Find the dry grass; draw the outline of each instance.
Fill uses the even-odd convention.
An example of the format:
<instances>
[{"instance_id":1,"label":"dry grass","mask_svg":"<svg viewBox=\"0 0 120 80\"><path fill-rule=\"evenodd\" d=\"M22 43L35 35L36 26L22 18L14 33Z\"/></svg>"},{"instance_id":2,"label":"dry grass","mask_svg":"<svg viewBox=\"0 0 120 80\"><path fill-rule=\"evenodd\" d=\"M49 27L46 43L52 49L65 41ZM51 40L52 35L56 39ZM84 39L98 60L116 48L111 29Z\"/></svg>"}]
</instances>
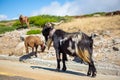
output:
<instances>
[{"instance_id":1,"label":"dry grass","mask_svg":"<svg viewBox=\"0 0 120 80\"><path fill-rule=\"evenodd\" d=\"M120 15L115 15L117 16L108 16L98 17L94 17L80 18L74 19L70 22L64 23L60 25L55 27L55 28L60 29L62 29L68 32L74 32L80 30L83 32L87 33L89 35L92 33L97 33L97 34L102 36L102 40L103 38L104 40L102 43L102 44L105 43L105 45L108 45L113 43L108 43L108 42L113 40L117 38L119 39L120 37ZM114 51L107 54L103 52L98 54L97 55L95 58L96 61L101 61L105 59L105 61L111 63L111 62L117 65L120 65L120 61L118 60L120 60L119 55L117 52L112 50L112 46L111 48L108 48L109 50L107 53L110 51ZM106 51L108 49L105 47L102 45L102 47L101 46L98 45L98 46L94 48L94 55L96 52L97 54L100 49L101 51L101 48L104 47ZM94 40L94 42L99 42L100 40L99 38L98 40ZM104 32L108 32L108 35L104 35ZM119 47L120 46L116 47L119 48ZM104 57L107 56L106 58ZM114 46L116 46L115 44Z\"/></svg>"},{"instance_id":2,"label":"dry grass","mask_svg":"<svg viewBox=\"0 0 120 80\"><path fill-rule=\"evenodd\" d=\"M64 23L58 26L55 27L58 29L62 29L69 32L72 32L80 30L86 33L96 31L110 29L120 29L120 15L116 15L118 16L113 16L105 17L107 16L99 17L92 17L82 18L74 19L70 22Z\"/></svg>"},{"instance_id":3,"label":"dry grass","mask_svg":"<svg viewBox=\"0 0 120 80\"><path fill-rule=\"evenodd\" d=\"M4 27L8 26L12 26L15 22L16 21L9 21L7 22L0 22L0 26L4 26Z\"/></svg>"}]
</instances>

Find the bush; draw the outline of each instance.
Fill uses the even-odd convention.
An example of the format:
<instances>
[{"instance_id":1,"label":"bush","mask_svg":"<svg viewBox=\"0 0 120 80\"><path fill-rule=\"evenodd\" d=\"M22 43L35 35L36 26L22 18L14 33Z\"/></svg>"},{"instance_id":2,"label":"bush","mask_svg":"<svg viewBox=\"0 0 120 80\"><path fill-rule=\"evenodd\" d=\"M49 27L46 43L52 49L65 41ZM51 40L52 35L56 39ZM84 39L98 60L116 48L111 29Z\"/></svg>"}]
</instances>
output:
<instances>
[{"instance_id":1,"label":"bush","mask_svg":"<svg viewBox=\"0 0 120 80\"><path fill-rule=\"evenodd\" d=\"M99 14L101 16L105 16L105 12L97 12L95 13L83 15L86 17L91 17L97 14Z\"/></svg>"},{"instance_id":2,"label":"bush","mask_svg":"<svg viewBox=\"0 0 120 80\"><path fill-rule=\"evenodd\" d=\"M27 35L34 34L41 34L41 30L31 30L27 32Z\"/></svg>"},{"instance_id":3,"label":"bush","mask_svg":"<svg viewBox=\"0 0 120 80\"><path fill-rule=\"evenodd\" d=\"M29 17L30 25L41 27L43 27L45 23L50 22L58 22L63 19L64 19L64 17L56 16L44 15L41 15L37 16ZM20 26L20 21L18 20L11 26Z\"/></svg>"},{"instance_id":4,"label":"bush","mask_svg":"<svg viewBox=\"0 0 120 80\"><path fill-rule=\"evenodd\" d=\"M5 26L0 26L0 34L10 31L12 31L16 29L16 27L11 26L13 27Z\"/></svg>"},{"instance_id":5,"label":"bush","mask_svg":"<svg viewBox=\"0 0 120 80\"><path fill-rule=\"evenodd\" d=\"M19 23L21 22L17 20L12 26L20 26L21 24Z\"/></svg>"},{"instance_id":6,"label":"bush","mask_svg":"<svg viewBox=\"0 0 120 80\"><path fill-rule=\"evenodd\" d=\"M30 20L30 24L34 24L32 25L43 27L45 23L50 22L57 22L61 20L62 18L63 20L63 17L57 16L43 15L39 15L41 16L34 16L29 18Z\"/></svg>"},{"instance_id":7,"label":"bush","mask_svg":"<svg viewBox=\"0 0 120 80\"><path fill-rule=\"evenodd\" d=\"M3 24L0 24L0 26L5 27L7 25Z\"/></svg>"}]
</instances>

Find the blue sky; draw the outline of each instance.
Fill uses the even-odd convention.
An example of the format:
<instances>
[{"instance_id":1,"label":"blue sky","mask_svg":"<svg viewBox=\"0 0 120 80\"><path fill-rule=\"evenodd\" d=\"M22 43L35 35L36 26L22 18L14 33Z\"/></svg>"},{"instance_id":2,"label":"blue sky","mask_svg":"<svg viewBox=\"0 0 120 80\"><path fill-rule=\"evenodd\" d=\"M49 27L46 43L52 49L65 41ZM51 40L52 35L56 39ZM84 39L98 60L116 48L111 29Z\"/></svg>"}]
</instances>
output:
<instances>
[{"instance_id":1,"label":"blue sky","mask_svg":"<svg viewBox=\"0 0 120 80\"><path fill-rule=\"evenodd\" d=\"M61 16L68 15L80 15L92 13L97 12L107 12L111 11L120 10L120 0L0 0L0 20L15 19L17 19L18 18L20 14L22 14L26 16L32 16L45 14Z\"/></svg>"}]
</instances>

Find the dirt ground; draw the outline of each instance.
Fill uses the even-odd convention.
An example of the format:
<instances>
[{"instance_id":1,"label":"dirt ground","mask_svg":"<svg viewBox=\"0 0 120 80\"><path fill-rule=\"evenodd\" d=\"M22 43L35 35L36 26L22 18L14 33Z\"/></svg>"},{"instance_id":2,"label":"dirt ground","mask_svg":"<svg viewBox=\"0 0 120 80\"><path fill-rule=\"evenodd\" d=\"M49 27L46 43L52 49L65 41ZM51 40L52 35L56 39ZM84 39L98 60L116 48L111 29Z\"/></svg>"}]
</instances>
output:
<instances>
[{"instance_id":1,"label":"dirt ground","mask_svg":"<svg viewBox=\"0 0 120 80\"><path fill-rule=\"evenodd\" d=\"M93 56L95 59L97 69L98 73L96 77L94 78L93 78L86 76L86 71L84 70L80 71L78 70L86 68L85 66L81 67L76 64L73 66L71 66L75 68L69 68L69 66L68 65L68 70L65 72L56 72L55 70L56 62L54 67L52 64L48 62L44 63L43 61L40 62L39 59L37 62L37 59L32 59L28 61L28 63L19 62L18 59L12 57L15 55L19 56L19 57L26 54L25 51L24 45L22 45L20 44L24 42L21 42L20 37L21 33L23 35L29 30L23 30L10 32L6 33L0 37L0 43L1 41L0 48L0 54L9 55L9 59L11 56L12 60L0 58L0 80L120 80L120 67L119 69L120 63L120 43L120 16L111 16L109 17L95 17L85 18L75 19L70 22L67 22L62 24L55 27L57 29L63 29L66 31L70 32L74 32L80 30L90 35L92 34L90 33L97 33L98 35L98 40L96 37L96 41L94 41L96 45L94 48L94 52ZM40 57L39 57L41 60L49 60L50 61L55 59L55 53L52 47L50 50L40 54ZM31 64L29 63L34 63L34 61L37 63L37 64ZM118 49L117 51L112 49L114 48ZM68 61L72 60L70 56L69 58L70 60ZM114 43L117 43L115 46ZM38 65L38 61L40 64ZM48 65L50 64L51 66ZM116 75L118 76L113 76ZM112 44L112 48L111 46Z\"/></svg>"},{"instance_id":2,"label":"dirt ground","mask_svg":"<svg viewBox=\"0 0 120 80\"><path fill-rule=\"evenodd\" d=\"M0 60L0 80L17 80L15 79L20 80L119 80L120 78L120 76L119 76L103 75L99 74L94 78L93 78L86 76L86 73L84 72L80 72L68 69L67 72L56 72L55 69L56 68L43 66L41 65L37 65L25 63L18 62L14 61L13 63L13 61L5 60Z\"/></svg>"}]
</instances>

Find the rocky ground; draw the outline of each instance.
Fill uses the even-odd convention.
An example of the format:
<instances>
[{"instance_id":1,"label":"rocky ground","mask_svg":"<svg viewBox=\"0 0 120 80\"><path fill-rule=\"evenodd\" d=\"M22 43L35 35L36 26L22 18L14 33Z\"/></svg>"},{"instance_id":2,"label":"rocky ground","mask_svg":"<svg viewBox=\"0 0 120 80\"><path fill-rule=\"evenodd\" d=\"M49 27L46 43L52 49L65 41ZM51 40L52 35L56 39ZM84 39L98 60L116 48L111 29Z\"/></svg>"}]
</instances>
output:
<instances>
[{"instance_id":1,"label":"rocky ground","mask_svg":"<svg viewBox=\"0 0 120 80\"><path fill-rule=\"evenodd\" d=\"M119 33L120 35L120 29L115 29L117 30L108 30L96 32L94 33L98 35L94 38L94 50L93 57L94 57L96 62L109 62L120 66L120 60L119 62L120 58L119 60L120 54L120 38ZM24 41L21 40L21 37L26 36L26 32L30 29L25 29L23 30L16 31L18 30L16 30L12 32L8 32L2 35L1 34L0 40L1 44L0 45L0 54L4 54L13 55L21 56L27 53L25 53ZM50 50L47 50L46 48L45 52L40 54L41 55L41 59L55 59L54 56L55 56L55 52L53 47L51 47ZM40 37L44 38L43 36ZM40 51L40 50L41 49L37 50ZM40 36L39 34L38 36Z\"/></svg>"},{"instance_id":2,"label":"rocky ground","mask_svg":"<svg viewBox=\"0 0 120 80\"><path fill-rule=\"evenodd\" d=\"M120 66L120 39L119 35L116 35L120 33L118 28L118 30L113 30L101 31L94 33L97 34L96 38L94 38L94 50L93 57L97 67L98 67L99 73L115 75L120 75L120 70L119 72ZM21 40L21 37L25 36L26 32L30 29L25 29L23 30L16 30L12 32L8 32L2 35L1 34L0 40L1 44L0 45L1 49L0 47L0 54L3 55L3 54L9 57L10 56L14 56L12 55L19 57L19 58L15 60L19 60L21 56L22 58L23 56L23 60L26 54L25 52L24 41ZM47 50L46 48L45 52L40 52L40 49L37 51L41 53L39 54L38 55L40 60L47 60L49 61L44 63L48 63L48 65L54 65L55 68L56 63L52 64L47 62L51 61L55 61L56 57L55 59L55 52L53 47L51 47L50 50ZM70 56L67 56L70 58L68 58L72 65L74 64L73 60L74 58ZM39 63L33 60L31 61L28 60L28 64L29 62L33 63L31 62L35 63ZM78 65L80 64L76 64L76 65L77 66L72 69L78 69L80 68L75 68L80 66ZM106 72L102 72L102 70L105 70L103 69L107 69ZM101 70L99 69L104 68ZM35 56L31 57L34 58L34 57ZM84 67L83 70L85 70ZM10 58L9 60L11 60ZM108 70L110 71L107 71Z\"/></svg>"},{"instance_id":3,"label":"rocky ground","mask_svg":"<svg viewBox=\"0 0 120 80\"><path fill-rule=\"evenodd\" d=\"M0 58L0 80L119 80L120 78L120 76L111 75L99 74L99 72L95 78L93 78L86 76L86 72L84 71L77 70L71 69L69 66L68 69L66 72L59 71L61 72L56 72L55 68L54 67L49 65L50 66L46 66L42 64L36 64L24 63L20 62L13 60L15 61L5 60L1 60ZM82 69L84 67L80 66L82 67L78 67Z\"/></svg>"},{"instance_id":4,"label":"rocky ground","mask_svg":"<svg viewBox=\"0 0 120 80\"><path fill-rule=\"evenodd\" d=\"M109 28L102 30L94 30L89 33L93 33L98 35L94 38L94 44L93 59L94 59L98 74L111 75L120 76L120 28L117 22L114 23L117 25L117 28ZM26 63L28 63L42 65L49 67L55 68L56 66L56 61L54 48L51 46L50 50L47 50L46 48L45 52L41 52L39 48L37 52L41 54L38 54L38 58L36 58L33 56L32 55L31 60L29 56L30 56L30 54L27 58L26 55L24 44L24 41L21 39L26 36L26 32L30 29L20 29L22 30L17 30L3 34L0 35L0 60L4 60L15 61L19 62L20 59L20 61L22 60ZM73 62L74 58L70 56L68 56L69 61L68 59L67 65L69 69L73 69L74 70L86 72L87 70L87 65L78 63L79 62ZM43 41L44 40L43 36L40 34L37 35L41 37L42 37ZM0 64L1 66L1 62ZM112 21L111 22L112 24ZM58 27L59 29L59 26ZM71 29L70 30L71 32Z\"/></svg>"}]
</instances>

